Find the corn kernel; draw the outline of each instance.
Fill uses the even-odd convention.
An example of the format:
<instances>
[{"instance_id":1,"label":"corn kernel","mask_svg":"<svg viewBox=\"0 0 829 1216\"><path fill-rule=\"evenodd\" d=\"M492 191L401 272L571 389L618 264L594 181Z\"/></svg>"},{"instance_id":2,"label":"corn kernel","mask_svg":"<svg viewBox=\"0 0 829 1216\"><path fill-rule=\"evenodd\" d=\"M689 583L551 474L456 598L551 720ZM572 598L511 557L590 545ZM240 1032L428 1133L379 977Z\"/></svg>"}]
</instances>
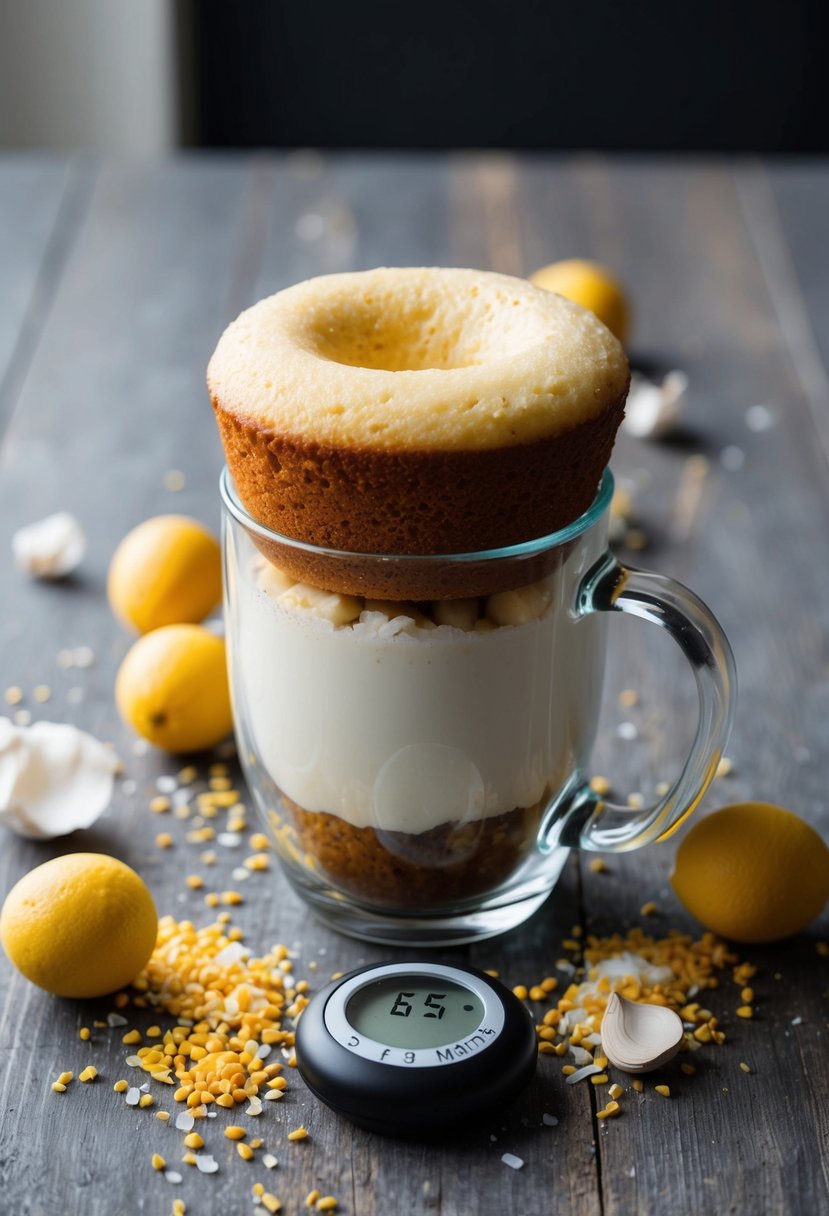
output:
<instances>
[{"instance_id":1,"label":"corn kernel","mask_svg":"<svg viewBox=\"0 0 829 1216\"><path fill-rule=\"evenodd\" d=\"M309 1134L307 1130L304 1126L300 1126L289 1133L287 1137L288 1140L294 1142L302 1140L308 1137Z\"/></svg>"},{"instance_id":2,"label":"corn kernel","mask_svg":"<svg viewBox=\"0 0 829 1216\"><path fill-rule=\"evenodd\" d=\"M514 995L521 1000L527 999L528 995L528 989L523 985L518 984L512 990Z\"/></svg>"},{"instance_id":3,"label":"corn kernel","mask_svg":"<svg viewBox=\"0 0 829 1216\"><path fill-rule=\"evenodd\" d=\"M151 1163L153 1168L158 1171L164 1170L166 1167L166 1161L164 1157L157 1153L154 1153L151 1158Z\"/></svg>"},{"instance_id":4,"label":"corn kernel","mask_svg":"<svg viewBox=\"0 0 829 1216\"><path fill-rule=\"evenodd\" d=\"M204 1145L204 1140L197 1132L192 1131L184 1136L184 1146L190 1149L201 1149Z\"/></svg>"},{"instance_id":5,"label":"corn kernel","mask_svg":"<svg viewBox=\"0 0 829 1216\"><path fill-rule=\"evenodd\" d=\"M129 1083L125 1080L117 1080L113 1086L113 1090L118 1093L124 1093L129 1087Z\"/></svg>"},{"instance_id":6,"label":"corn kernel","mask_svg":"<svg viewBox=\"0 0 829 1216\"><path fill-rule=\"evenodd\" d=\"M171 847L173 843L173 837L168 833L158 833L155 838L155 843L158 848L166 849Z\"/></svg>"},{"instance_id":7,"label":"corn kernel","mask_svg":"<svg viewBox=\"0 0 829 1216\"><path fill-rule=\"evenodd\" d=\"M648 901L640 908L640 914L644 917L649 917L653 915L657 912L657 905L655 901Z\"/></svg>"},{"instance_id":8,"label":"corn kernel","mask_svg":"<svg viewBox=\"0 0 829 1216\"><path fill-rule=\"evenodd\" d=\"M85 1068L79 1075L79 1080L86 1083L94 1080L98 1076L97 1069L91 1065Z\"/></svg>"},{"instance_id":9,"label":"corn kernel","mask_svg":"<svg viewBox=\"0 0 829 1216\"><path fill-rule=\"evenodd\" d=\"M171 806L170 798L160 795L153 798L149 804L149 810L154 813L163 813L169 811Z\"/></svg>"},{"instance_id":10,"label":"corn kernel","mask_svg":"<svg viewBox=\"0 0 829 1216\"><path fill-rule=\"evenodd\" d=\"M60 1074L58 1078L58 1082L64 1085L68 1085L73 1079L73 1073L70 1071L65 1071Z\"/></svg>"},{"instance_id":11,"label":"corn kernel","mask_svg":"<svg viewBox=\"0 0 829 1216\"><path fill-rule=\"evenodd\" d=\"M246 1135L246 1130L239 1126L227 1126L224 1132L225 1137L231 1140L242 1140Z\"/></svg>"},{"instance_id":12,"label":"corn kernel","mask_svg":"<svg viewBox=\"0 0 829 1216\"><path fill-rule=\"evenodd\" d=\"M663 1085L655 1085L655 1092L666 1098L670 1098L671 1094L669 1086L663 1084Z\"/></svg>"},{"instance_id":13,"label":"corn kernel","mask_svg":"<svg viewBox=\"0 0 829 1216\"><path fill-rule=\"evenodd\" d=\"M611 1099L618 1099L624 1092L623 1087L616 1082L609 1087L608 1093Z\"/></svg>"},{"instance_id":14,"label":"corn kernel","mask_svg":"<svg viewBox=\"0 0 829 1216\"><path fill-rule=\"evenodd\" d=\"M57 1093L61 1093L66 1092L67 1086L59 1081L54 1081L51 1087L53 1091Z\"/></svg>"},{"instance_id":15,"label":"corn kernel","mask_svg":"<svg viewBox=\"0 0 829 1216\"><path fill-rule=\"evenodd\" d=\"M251 1161L254 1157L254 1152L249 1145L239 1141L236 1145L238 1155L245 1161Z\"/></svg>"},{"instance_id":16,"label":"corn kernel","mask_svg":"<svg viewBox=\"0 0 829 1216\"><path fill-rule=\"evenodd\" d=\"M644 1091L644 1082L638 1078L634 1078L631 1083L632 1087L636 1092L641 1093Z\"/></svg>"},{"instance_id":17,"label":"corn kernel","mask_svg":"<svg viewBox=\"0 0 829 1216\"><path fill-rule=\"evenodd\" d=\"M87 1027L81 1027L79 1031L79 1038L83 1041L89 1041L91 1037L91 1030Z\"/></svg>"},{"instance_id":18,"label":"corn kernel","mask_svg":"<svg viewBox=\"0 0 829 1216\"><path fill-rule=\"evenodd\" d=\"M749 1005L745 1004L737 1008L736 1012L738 1017L745 1019L751 1019L753 1016L753 1008Z\"/></svg>"},{"instance_id":19,"label":"corn kernel","mask_svg":"<svg viewBox=\"0 0 829 1216\"><path fill-rule=\"evenodd\" d=\"M261 1198L261 1202L268 1212L272 1214L278 1213L281 1209L281 1203L276 1196L269 1192L264 1192Z\"/></svg>"},{"instance_id":20,"label":"corn kernel","mask_svg":"<svg viewBox=\"0 0 829 1216\"><path fill-rule=\"evenodd\" d=\"M155 1116L157 1120L164 1122L169 1121L171 1115L167 1112L162 1110L157 1111Z\"/></svg>"},{"instance_id":21,"label":"corn kernel","mask_svg":"<svg viewBox=\"0 0 829 1216\"><path fill-rule=\"evenodd\" d=\"M138 1104L139 1108L146 1109L154 1104L154 1098L150 1093L141 1094Z\"/></svg>"},{"instance_id":22,"label":"corn kernel","mask_svg":"<svg viewBox=\"0 0 829 1216\"><path fill-rule=\"evenodd\" d=\"M607 872L607 865L603 858L598 857L592 859L589 863L589 868L592 873L599 874Z\"/></svg>"},{"instance_id":23,"label":"corn kernel","mask_svg":"<svg viewBox=\"0 0 829 1216\"><path fill-rule=\"evenodd\" d=\"M593 1085L606 1084L609 1079L608 1075L604 1073L595 1074L590 1077L590 1080Z\"/></svg>"},{"instance_id":24,"label":"corn kernel","mask_svg":"<svg viewBox=\"0 0 829 1216\"><path fill-rule=\"evenodd\" d=\"M124 1045L134 1045L142 1042L142 1035L137 1029L133 1029L124 1035L121 1040Z\"/></svg>"},{"instance_id":25,"label":"corn kernel","mask_svg":"<svg viewBox=\"0 0 829 1216\"><path fill-rule=\"evenodd\" d=\"M305 1199L304 1203L306 1207L313 1207L317 1200L322 1196L318 1189L314 1189L309 1192Z\"/></svg>"},{"instance_id":26,"label":"corn kernel","mask_svg":"<svg viewBox=\"0 0 829 1216\"><path fill-rule=\"evenodd\" d=\"M328 1211L335 1211L338 1205L336 1198L332 1196L327 1196L317 1200L315 1206L316 1210L321 1212Z\"/></svg>"}]
</instances>

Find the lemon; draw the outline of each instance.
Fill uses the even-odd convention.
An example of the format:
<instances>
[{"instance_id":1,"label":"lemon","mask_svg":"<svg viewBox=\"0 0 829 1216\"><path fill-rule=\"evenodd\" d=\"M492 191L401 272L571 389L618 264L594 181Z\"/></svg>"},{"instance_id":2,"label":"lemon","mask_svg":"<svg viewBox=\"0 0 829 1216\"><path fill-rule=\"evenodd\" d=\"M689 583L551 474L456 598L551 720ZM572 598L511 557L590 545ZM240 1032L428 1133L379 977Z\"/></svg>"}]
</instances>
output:
<instances>
[{"instance_id":1,"label":"lemon","mask_svg":"<svg viewBox=\"0 0 829 1216\"><path fill-rule=\"evenodd\" d=\"M536 271L529 279L533 284L565 297L593 312L622 343L626 342L630 327L630 307L623 288L607 269L595 262L578 259L570 259L551 264Z\"/></svg>"},{"instance_id":2,"label":"lemon","mask_svg":"<svg viewBox=\"0 0 829 1216\"><path fill-rule=\"evenodd\" d=\"M776 805L756 802L728 806L698 822L678 847L671 882L685 908L709 929L731 940L753 943L770 942L785 938L805 928L819 913L829 897L829 849L815 830L793 813Z\"/></svg>"},{"instance_id":3,"label":"lemon","mask_svg":"<svg viewBox=\"0 0 829 1216\"><path fill-rule=\"evenodd\" d=\"M116 549L110 564L107 589L112 610L122 622L142 633L170 624L201 622L221 599L222 590L220 549L216 538L196 520L180 515L163 515L146 520L127 534Z\"/></svg>"},{"instance_id":4,"label":"lemon","mask_svg":"<svg viewBox=\"0 0 829 1216\"><path fill-rule=\"evenodd\" d=\"M126 655L117 674L115 688L116 703L123 719L152 744L172 753L204 750L219 742L233 729L224 641L200 625L178 624L157 629L137 640Z\"/></svg>"},{"instance_id":5,"label":"lemon","mask_svg":"<svg viewBox=\"0 0 829 1216\"><path fill-rule=\"evenodd\" d=\"M145 966L156 943L158 921L155 905L147 886L134 870L111 856L82 853L55 858L31 870L9 891L0 914L0 940L11 962L33 983L58 996L89 999L108 994L131 982Z\"/></svg>"}]
</instances>

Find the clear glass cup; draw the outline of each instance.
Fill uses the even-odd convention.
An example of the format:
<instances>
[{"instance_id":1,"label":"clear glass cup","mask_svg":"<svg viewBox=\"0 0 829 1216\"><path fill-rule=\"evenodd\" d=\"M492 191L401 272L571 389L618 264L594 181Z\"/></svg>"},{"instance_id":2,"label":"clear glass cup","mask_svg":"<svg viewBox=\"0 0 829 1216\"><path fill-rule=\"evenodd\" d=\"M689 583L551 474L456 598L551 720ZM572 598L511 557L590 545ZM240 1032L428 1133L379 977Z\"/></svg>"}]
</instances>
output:
<instances>
[{"instance_id":1,"label":"clear glass cup","mask_svg":"<svg viewBox=\"0 0 829 1216\"><path fill-rule=\"evenodd\" d=\"M488 552L430 556L353 554L296 542L262 526L245 511L226 469L222 479L227 640L234 713L243 773L291 884L323 919L342 932L384 943L438 945L474 940L511 929L535 912L553 890L571 848L623 852L665 837L700 803L729 738L736 677L729 643L711 613L693 593L669 578L624 567L607 551L607 522L614 481L607 470L592 507L572 525L547 537ZM626 612L657 624L676 640L695 674L699 697L699 724L684 767L667 795L638 811L598 798L588 785L589 763L599 716L605 658L607 613ZM412 587L417 602L378 603L387 587Z\"/></svg>"}]
</instances>

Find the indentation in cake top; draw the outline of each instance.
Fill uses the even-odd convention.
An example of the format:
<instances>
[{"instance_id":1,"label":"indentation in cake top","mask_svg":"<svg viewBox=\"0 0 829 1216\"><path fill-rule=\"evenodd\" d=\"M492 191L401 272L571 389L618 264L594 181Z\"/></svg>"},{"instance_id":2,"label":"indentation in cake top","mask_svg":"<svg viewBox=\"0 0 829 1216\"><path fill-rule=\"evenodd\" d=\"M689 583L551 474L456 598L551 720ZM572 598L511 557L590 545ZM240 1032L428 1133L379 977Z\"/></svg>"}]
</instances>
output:
<instances>
[{"instance_id":1,"label":"indentation in cake top","mask_svg":"<svg viewBox=\"0 0 829 1216\"><path fill-rule=\"evenodd\" d=\"M624 397L629 369L622 347L592 313L518 278L471 270L422 268L381 270L326 276L301 283L264 300L242 314L224 333L208 368L208 384L215 404L251 425L336 446L432 450L483 449L544 439L599 415Z\"/></svg>"}]
</instances>

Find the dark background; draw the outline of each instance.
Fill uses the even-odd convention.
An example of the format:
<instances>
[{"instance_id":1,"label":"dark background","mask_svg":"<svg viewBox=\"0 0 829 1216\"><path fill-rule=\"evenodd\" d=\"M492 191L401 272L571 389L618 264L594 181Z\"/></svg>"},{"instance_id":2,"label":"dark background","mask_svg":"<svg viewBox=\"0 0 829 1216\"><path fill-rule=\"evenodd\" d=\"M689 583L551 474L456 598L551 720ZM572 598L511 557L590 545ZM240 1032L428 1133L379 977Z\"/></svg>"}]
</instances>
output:
<instances>
[{"instance_id":1,"label":"dark background","mask_svg":"<svg viewBox=\"0 0 829 1216\"><path fill-rule=\"evenodd\" d=\"M185 144L208 147L439 148L773 151L812 153L828 150L825 67L829 38L829 4L815 0L685 3L626 0L422 0L418 3L385 0L178 0Z\"/></svg>"}]
</instances>

